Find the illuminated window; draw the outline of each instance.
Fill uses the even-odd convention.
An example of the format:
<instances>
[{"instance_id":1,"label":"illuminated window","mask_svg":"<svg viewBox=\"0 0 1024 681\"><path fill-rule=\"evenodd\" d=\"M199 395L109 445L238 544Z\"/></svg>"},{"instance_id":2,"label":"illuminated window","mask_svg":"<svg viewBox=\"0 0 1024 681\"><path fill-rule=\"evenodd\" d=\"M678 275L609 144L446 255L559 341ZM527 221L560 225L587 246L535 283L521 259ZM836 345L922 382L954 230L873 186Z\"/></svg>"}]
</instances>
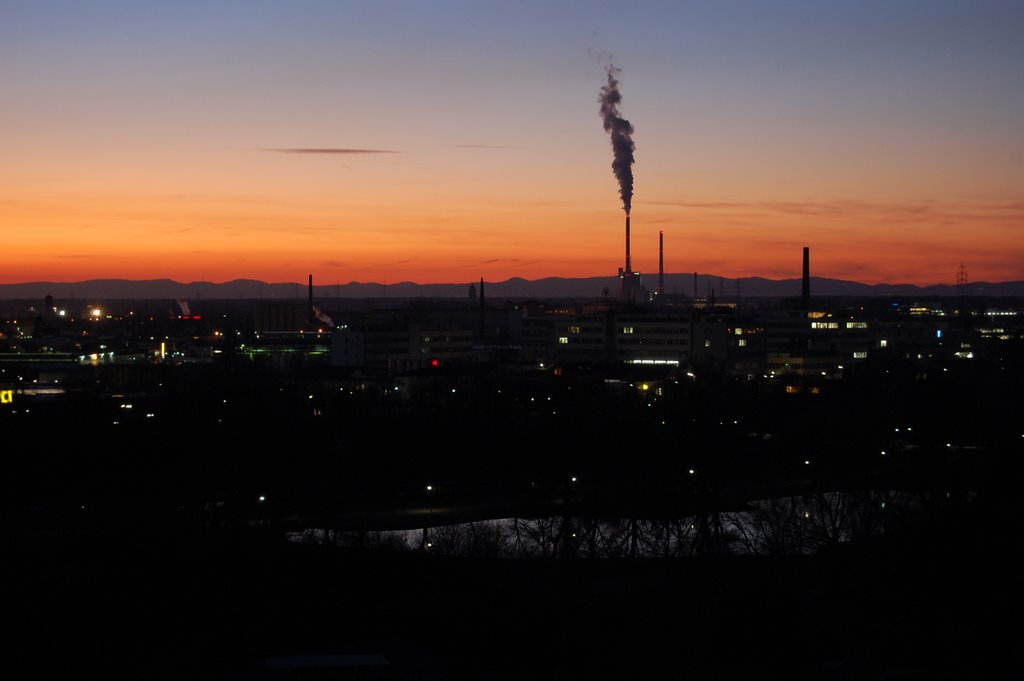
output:
<instances>
[{"instance_id":1,"label":"illuminated window","mask_svg":"<svg viewBox=\"0 0 1024 681\"><path fill-rule=\"evenodd\" d=\"M734 332L736 336L737 335L742 335L743 333L743 329L741 328L736 328Z\"/></svg>"},{"instance_id":2,"label":"illuminated window","mask_svg":"<svg viewBox=\"0 0 1024 681\"><path fill-rule=\"evenodd\" d=\"M629 326L631 327L623 327L623 331L622 329L623 334L633 334L634 332L634 327Z\"/></svg>"},{"instance_id":3,"label":"illuminated window","mask_svg":"<svg viewBox=\"0 0 1024 681\"><path fill-rule=\"evenodd\" d=\"M853 321L855 322L846 322L846 329L864 329L868 328L867 322L859 322Z\"/></svg>"},{"instance_id":4,"label":"illuminated window","mask_svg":"<svg viewBox=\"0 0 1024 681\"><path fill-rule=\"evenodd\" d=\"M567 336L560 336L558 339L558 343L561 344L568 344L569 340Z\"/></svg>"},{"instance_id":5,"label":"illuminated window","mask_svg":"<svg viewBox=\"0 0 1024 681\"><path fill-rule=\"evenodd\" d=\"M853 358L858 359L863 359L867 358L867 354L869 354L865 351L858 351L853 353Z\"/></svg>"},{"instance_id":6,"label":"illuminated window","mask_svg":"<svg viewBox=\"0 0 1024 681\"><path fill-rule=\"evenodd\" d=\"M888 342L886 339L882 339L881 341L880 339L880 347L884 348L888 346Z\"/></svg>"},{"instance_id":7,"label":"illuminated window","mask_svg":"<svg viewBox=\"0 0 1024 681\"><path fill-rule=\"evenodd\" d=\"M706 339L705 342L705 346L706 348L710 348L711 346L711 341L710 339Z\"/></svg>"},{"instance_id":8,"label":"illuminated window","mask_svg":"<svg viewBox=\"0 0 1024 681\"><path fill-rule=\"evenodd\" d=\"M740 339L738 342L739 347L744 347L748 344L747 343L746 339Z\"/></svg>"}]
</instances>

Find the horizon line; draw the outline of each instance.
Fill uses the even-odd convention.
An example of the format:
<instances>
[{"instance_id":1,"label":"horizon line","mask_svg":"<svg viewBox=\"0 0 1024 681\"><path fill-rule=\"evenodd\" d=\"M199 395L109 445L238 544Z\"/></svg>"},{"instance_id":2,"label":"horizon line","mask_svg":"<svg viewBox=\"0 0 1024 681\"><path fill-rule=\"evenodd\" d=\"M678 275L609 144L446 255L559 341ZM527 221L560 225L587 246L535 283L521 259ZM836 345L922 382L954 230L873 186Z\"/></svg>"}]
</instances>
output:
<instances>
[{"instance_id":1,"label":"horizon line","mask_svg":"<svg viewBox=\"0 0 1024 681\"><path fill-rule=\"evenodd\" d=\"M296 285L305 288L309 285L307 281L272 281L243 277L214 281L205 279L186 281L165 277L140 279L124 277L97 277L75 281L36 280L13 282L0 282L0 288L37 285L84 285L98 282L149 283L162 282L179 285L194 285L201 284L219 286L243 282L274 286ZM314 287L344 286L357 285L388 287L403 285L428 286L461 286L478 283L480 279L474 278L465 281L423 282L405 280L389 283L385 282L352 280L342 283L314 283ZM801 281L801 275L776 279L760 275L751 275L732 277L700 272L665 272L664 277L689 277L710 278L726 281L761 280L771 282ZM946 282L922 283L881 281L872 283L858 280L816 275L811 275L811 280L826 280L872 287L885 286L910 286L921 288L941 286L955 287L959 284ZM511 281L538 282L549 280L617 280L617 275L576 276L572 277L553 275L531 279L515 276L497 280L482 279L487 283L499 284ZM968 282L968 286L997 285L1024 283L1024 279ZM646 275L653 277L657 276L656 271Z\"/></svg>"}]
</instances>

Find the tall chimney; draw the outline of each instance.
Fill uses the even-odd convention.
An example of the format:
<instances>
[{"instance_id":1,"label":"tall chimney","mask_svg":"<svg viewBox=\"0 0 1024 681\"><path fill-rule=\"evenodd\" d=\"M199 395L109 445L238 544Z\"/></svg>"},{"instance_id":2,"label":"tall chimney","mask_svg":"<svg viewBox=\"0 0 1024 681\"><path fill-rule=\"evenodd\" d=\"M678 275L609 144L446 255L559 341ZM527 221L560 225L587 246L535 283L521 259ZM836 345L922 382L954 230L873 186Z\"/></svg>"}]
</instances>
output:
<instances>
[{"instance_id":1,"label":"tall chimney","mask_svg":"<svg viewBox=\"0 0 1024 681\"><path fill-rule=\"evenodd\" d=\"M309 274L308 279L308 307L307 311L309 323L315 325L316 321L314 313L313 302L313 279L312 274Z\"/></svg>"},{"instance_id":2,"label":"tall chimney","mask_svg":"<svg viewBox=\"0 0 1024 681\"><path fill-rule=\"evenodd\" d=\"M628 214L626 217L625 252L625 271L627 272L627 276L632 273L630 250L630 217Z\"/></svg>"},{"instance_id":3,"label":"tall chimney","mask_svg":"<svg viewBox=\"0 0 1024 681\"><path fill-rule=\"evenodd\" d=\"M809 247L804 246L803 249L803 263L802 286L802 311L809 311L810 305L810 283L809 260Z\"/></svg>"},{"instance_id":4,"label":"tall chimney","mask_svg":"<svg viewBox=\"0 0 1024 681\"><path fill-rule=\"evenodd\" d=\"M664 262L663 257L664 253L663 248L663 231L659 231L659 268L658 291L659 296L664 294Z\"/></svg>"},{"instance_id":5,"label":"tall chimney","mask_svg":"<svg viewBox=\"0 0 1024 681\"><path fill-rule=\"evenodd\" d=\"M484 341L485 331L485 307L484 284L484 280L481 276L479 290L479 335L481 345Z\"/></svg>"}]
</instances>

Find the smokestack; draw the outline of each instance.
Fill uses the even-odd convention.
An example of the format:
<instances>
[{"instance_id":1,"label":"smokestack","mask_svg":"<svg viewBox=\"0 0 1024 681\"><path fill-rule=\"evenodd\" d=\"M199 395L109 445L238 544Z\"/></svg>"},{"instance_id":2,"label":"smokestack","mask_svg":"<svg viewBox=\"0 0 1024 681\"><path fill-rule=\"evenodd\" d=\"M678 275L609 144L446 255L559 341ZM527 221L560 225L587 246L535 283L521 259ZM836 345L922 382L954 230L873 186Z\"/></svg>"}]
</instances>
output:
<instances>
[{"instance_id":1,"label":"smokestack","mask_svg":"<svg viewBox=\"0 0 1024 681\"><path fill-rule=\"evenodd\" d=\"M803 263L802 286L802 308L804 312L809 311L810 305L810 284L809 261L809 247L804 246L803 249Z\"/></svg>"},{"instance_id":2,"label":"smokestack","mask_svg":"<svg viewBox=\"0 0 1024 681\"><path fill-rule=\"evenodd\" d=\"M484 279L480 278L479 297L480 304L479 311L479 332L480 342L483 343L485 335L485 307L484 284Z\"/></svg>"},{"instance_id":3,"label":"smokestack","mask_svg":"<svg viewBox=\"0 0 1024 681\"><path fill-rule=\"evenodd\" d=\"M316 323L316 318L314 313L313 300L313 279L312 274L308 274L308 317L309 323L315 325Z\"/></svg>"},{"instance_id":4,"label":"smokestack","mask_svg":"<svg viewBox=\"0 0 1024 681\"><path fill-rule=\"evenodd\" d=\"M658 291L659 296L664 294L664 262L663 258L664 254L663 245L663 231L659 231L659 268Z\"/></svg>"},{"instance_id":5,"label":"smokestack","mask_svg":"<svg viewBox=\"0 0 1024 681\"><path fill-rule=\"evenodd\" d=\"M626 219L625 260L625 271L628 273L632 273L630 251L630 216L627 214Z\"/></svg>"}]
</instances>

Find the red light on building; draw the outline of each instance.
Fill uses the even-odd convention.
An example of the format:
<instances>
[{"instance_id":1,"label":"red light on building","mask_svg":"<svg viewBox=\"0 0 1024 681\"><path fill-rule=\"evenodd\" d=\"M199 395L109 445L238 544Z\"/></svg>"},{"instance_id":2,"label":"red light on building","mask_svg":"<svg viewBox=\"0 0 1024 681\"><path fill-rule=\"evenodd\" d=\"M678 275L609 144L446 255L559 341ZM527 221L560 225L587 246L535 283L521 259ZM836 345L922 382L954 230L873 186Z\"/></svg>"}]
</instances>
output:
<instances>
[{"instance_id":1,"label":"red light on building","mask_svg":"<svg viewBox=\"0 0 1024 681\"><path fill-rule=\"evenodd\" d=\"M431 360L431 366L434 367L438 367L440 363L438 359L437 360L436 358Z\"/></svg>"}]
</instances>

